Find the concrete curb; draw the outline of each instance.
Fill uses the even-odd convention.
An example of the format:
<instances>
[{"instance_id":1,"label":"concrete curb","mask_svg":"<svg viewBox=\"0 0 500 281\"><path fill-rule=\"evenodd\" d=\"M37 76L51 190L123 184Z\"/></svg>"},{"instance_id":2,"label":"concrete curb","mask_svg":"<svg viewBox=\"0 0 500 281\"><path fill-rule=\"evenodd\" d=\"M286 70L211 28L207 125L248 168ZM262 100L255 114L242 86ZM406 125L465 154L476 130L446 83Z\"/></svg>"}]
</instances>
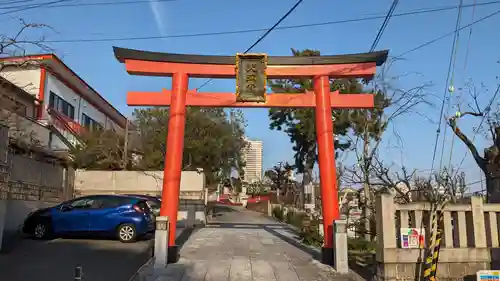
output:
<instances>
[{"instance_id":1,"label":"concrete curb","mask_svg":"<svg viewBox=\"0 0 500 281\"><path fill-rule=\"evenodd\" d=\"M153 257L152 257L148 259L148 261L141 266L129 279L129 281L141 281L142 279L140 273L147 267L151 265L153 261Z\"/></svg>"},{"instance_id":2,"label":"concrete curb","mask_svg":"<svg viewBox=\"0 0 500 281\"><path fill-rule=\"evenodd\" d=\"M140 274L147 270L148 267L152 267L154 259L154 245L150 250L152 251L151 256L134 274L130 277L128 281L142 281L147 280L147 277L151 275L149 274ZM178 235L176 240L177 244L184 244L187 240L187 238L196 230L196 226L195 228L183 228L180 234Z\"/></svg>"}]
</instances>

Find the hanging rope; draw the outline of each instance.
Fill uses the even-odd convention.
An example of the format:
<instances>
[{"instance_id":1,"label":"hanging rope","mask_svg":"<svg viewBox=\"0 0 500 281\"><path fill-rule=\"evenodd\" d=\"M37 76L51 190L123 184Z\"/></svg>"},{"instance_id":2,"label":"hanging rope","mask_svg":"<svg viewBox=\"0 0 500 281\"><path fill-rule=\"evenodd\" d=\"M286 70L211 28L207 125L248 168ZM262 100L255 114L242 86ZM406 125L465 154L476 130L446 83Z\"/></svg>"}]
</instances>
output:
<instances>
[{"instance_id":1,"label":"hanging rope","mask_svg":"<svg viewBox=\"0 0 500 281\"><path fill-rule=\"evenodd\" d=\"M459 39L460 31L457 30L455 34L455 40L452 52L452 63L451 68L449 74L450 80L449 78L448 90L449 94L445 118L449 115L450 108L451 102L452 97L455 90L454 84L455 74L455 69L457 54L459 43ZM443 160L447 135L448 126L445 126L444 130L444 134L441 149L441 153L439 169L440 171L442 168ZM457 24L459 27L461 20L462 10L463 4L463 0L460 0L459 9L457 19ZM450 158L452 157L453 149L453 144L455 140L455 134L453 134L452 140L452 144L450 154Z\"/></svg>"},{"instance_id":2,"label":"hanging rope","mask_svg":"<svg viewBox=\"0 0 500 281\"><path fill-rule=\"evenodd\" d=\"M444 112L445 104L447 100L447 91L450 89L448 85L450 85L450 77L453 64L453 56L455 52L455 48L457 40L458 31L460 30L459 25L460 27L461 13L463 5L463 0L460 1L459 12L457 18L455 31L454 34L454 38L452 42L452 46L451 51L448 68L448 72L445 85L446 85L445 91L444 91L440 110L437 130L436 131L436 136L434 145L433 149L431 166L429 174L429 178L431 177L433 172L435 163L439 139L441 132L442 119ZM446 130L446 125L445 128ZM442 161L442 156L441 159Z\"/></svg>"},{"instance_id":3,"label":"hanging rope","mask_svg":"<svg viewBox=\"0 0 500 281\"><path fill-rule=\"evenodd\" d=\"M465 74L467 68L468 62L468 58L470 49L471 39L473 29L472 25L469 29L468 41L465 56L464 68L464 72ZM475 18L475 13L477 4L477 0L474 0L473 5L473 9L471 18L471 22L473 22ZM457 97L457 109L456 116L459 118L461 114L460 103L460 98ZM451 171L452 152L450 153L449 161L448 165L448 169ZM451 149L453 152L454 146L454 141L456 136L457 135L453 134L453 139ZM463 162L463 158L456 172L458 173L461 166ZM453 128L454 131L457 128Z\"/></svg>"}]
</instances>

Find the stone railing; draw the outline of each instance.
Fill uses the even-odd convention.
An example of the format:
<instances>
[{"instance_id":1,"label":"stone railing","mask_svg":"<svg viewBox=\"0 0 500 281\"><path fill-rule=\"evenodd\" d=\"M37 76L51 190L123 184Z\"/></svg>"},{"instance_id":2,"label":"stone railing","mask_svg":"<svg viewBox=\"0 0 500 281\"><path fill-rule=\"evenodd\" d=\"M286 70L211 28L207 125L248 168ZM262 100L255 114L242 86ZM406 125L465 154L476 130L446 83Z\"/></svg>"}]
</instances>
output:
<instances>
[{"instance_id":1,"label":"stone railing","mask_svg":"<svg viewBox=\"0 0 500 281\"><path fill-rule=\"evenodd\" d=\"M437 280L461 280L475 276L477 271L491 268L492 256L496 256L495 252L499 245L498 213L500 213L500 204L484 204L482 197L472 197L469 204L447 204L443 211L443 232L437 270ZM392 195L384 194L377 197L376 206L377 240L377 251L376 255L377 267L377 276L379 280L415 280L415 276L421 276L426 247L430 240L431 228L430 217L431 203L396 204ZM425 244L420 249L417 242L416 248L410 248L409 244L404 245L409 237L401 234L401 230L411 228L425 236Z\"/></svg>"}]
</instances>

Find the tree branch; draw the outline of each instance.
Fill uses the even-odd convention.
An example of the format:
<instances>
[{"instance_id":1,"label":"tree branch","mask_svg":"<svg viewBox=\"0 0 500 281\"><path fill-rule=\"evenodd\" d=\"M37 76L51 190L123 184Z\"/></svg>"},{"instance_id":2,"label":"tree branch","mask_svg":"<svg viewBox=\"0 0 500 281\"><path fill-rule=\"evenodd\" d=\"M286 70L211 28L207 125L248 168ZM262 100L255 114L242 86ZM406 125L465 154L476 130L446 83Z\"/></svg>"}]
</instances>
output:
<instances>
[{"instance_id":1,"label":"tree branch","mask_svg":"<svg viewBox=\"0 0 500 281\"><path fill-rule=\"evenodd\" d=\"M464 113L457 115L448 118L448 124L452 129L455 134L467 147L471 153L477 164L483 171L486 171L486 159L480 156L478 151L476 147L472 142L459 128L457 124L457 119L458 119L464 116L470 115L474 116L479 117L483 116L483 113L471 112L464 112Z\"/></svg>"}]
</instances>

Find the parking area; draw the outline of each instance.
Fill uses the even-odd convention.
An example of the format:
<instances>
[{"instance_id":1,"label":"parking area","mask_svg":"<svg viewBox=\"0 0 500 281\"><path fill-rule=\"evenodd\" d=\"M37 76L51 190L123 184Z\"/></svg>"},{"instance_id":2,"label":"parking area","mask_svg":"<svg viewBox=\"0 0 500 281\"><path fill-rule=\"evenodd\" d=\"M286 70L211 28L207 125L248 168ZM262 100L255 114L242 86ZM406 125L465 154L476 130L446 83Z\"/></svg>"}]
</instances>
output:
<instances>
[{"instance_id":1,"label":"parking area","mask_svg":"<svg viewBox=\"0 0 500 281\"><path fill-rule=\"evenodd\" d=\"M126 281L151 257L153 240L147 240L126 244L111 240L69 239L57 239L49 241L38 241L25 239L10 253L0 255L0 280L19 281L62 281L73 280L74 270L77 265L82 266L84 276L82 281Z\"/></svg>"}]
</instances>

